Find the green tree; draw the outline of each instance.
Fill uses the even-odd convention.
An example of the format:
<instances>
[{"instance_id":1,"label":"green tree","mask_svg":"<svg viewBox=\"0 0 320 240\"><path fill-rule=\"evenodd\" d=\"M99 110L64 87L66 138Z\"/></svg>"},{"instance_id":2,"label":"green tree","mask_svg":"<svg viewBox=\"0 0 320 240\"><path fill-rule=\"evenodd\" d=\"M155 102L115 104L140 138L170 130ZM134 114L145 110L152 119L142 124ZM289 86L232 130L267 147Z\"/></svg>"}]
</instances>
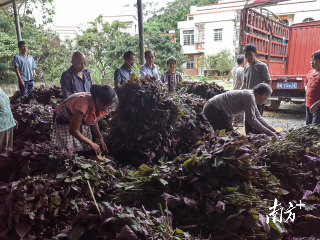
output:
<instances>
[{"instance_id":1,"label":"green tree","mask_svg":"<svg viewBox=\"0 0 320 240\"><path fill-rule=\"evenodd\" d=\"M27 42L29 50L29 54L33 56L38 67L37 72L43 76L42 80L49 81L59 80L62 73L66 68L70 66L70 54L71 48L61 43L59 37L53 32L44 29L44 26L52 21L52 17L54 14L53 0L31 0L18 5L18 9L20 20L21 31L22 39ZM0 11L0 83L16 83L17 79L14 70L11 66L12 61L15 54L19 53L17 42L16 32L14 22L13 8L8 8ZM35 19L32 15L33 8L41 8L42 20L41 25L37 25Z\"/></svg>"},{"instance_id":2,"label":"green tree","mask_svg":"<svg viewBox=\"0 0 320 240\"><path fill-rule=\"evenodd\" d=\"M215 68L221 73L229 72L233 67L235 64L234 57L230 51L231 50L224 48L226 49L223 49L215 55L216 57L216 66Z\"/></svg>"},{"instance_id":3,"label":"green tree","mask_svg":"<svg viewBox=\"0 0 320 240\"><path fill-rule=\"evenodd\" d=\"M138 36L131 37L130 34L120 31L125 28L125 24L118 21L115 21L110 24L108 22L104 22L101 14L95 21L91 22L92 27L85 30L82 35L78 35L76 39L78 48L84 52L87 56L88 66L89 70L99 69L99 75L101 78L112 77L115 69L123 64L123 53L128 50L131 50L137 53L139 45L139 40Z\"/></svg>"},{"instance_id":4,"label":"green tree","mask_svg":"<svg viewBox=\"0 0 320 240\"><path fill-rule=\"evenodd\" d=\"M136 53L136 64L133 68L138 76L139 50L139 36L131 36L131 35L122 31L126 24L116 21L112 22L111 24L107 22L103 22L102 16L99 16L96 20L91 23L92 27L88 28L82 35L77 36L76 40L77 42L77 48L82 51L87 55L87 68L91 71L99 71L99 75L101 78L112 77L115 69L123 64L123 53L128 50L131 50ZM182 70L180 66L182 63L187 62L181 51L181 45L178 43L173 43L171 37L166 35L162 35L159 33L153 33L146 36L145 41L146 49L150 48L156 51L156 59L155 63L159 66L161 72L166 68L166 59L172 55L176 57L179 63L178 70Z\"/></svg>"},{"instance_id":5,"label":"green tree","mask_svg":"<svg viewBox=\"0 0 320 240\"><path fill-rule=\"evenodd\" d=\"M171 37L167 35L160 35L162 34L156 32L151 34L146 37L145 42L146 45L148 49L153 49L156 53L156 57L155 64L157 64L161 72L167 69L166 61L168 57L173 56L177 59L177 69L179 72L183 72L182 65L183 63L187 62L187 58L183 55L182 50L182 46L178 43L173 43Z\"/></svg>"},{"instance_id":6,"label":"green tree","mask_svg":"<svg viewBox=\"0 0 320 240\"><path fill-rule=\"evenodd\" d=\"M202 56L199 61L199 67L203 68L207 70L217 70L221 73L223 73L227 72L231 70L235 64L234 57L230 51L230 50L225 48L213 55L209 55L209 54ZM209 74L209 71L207 71L207 74Z\"/></svg>"}]
</instances>

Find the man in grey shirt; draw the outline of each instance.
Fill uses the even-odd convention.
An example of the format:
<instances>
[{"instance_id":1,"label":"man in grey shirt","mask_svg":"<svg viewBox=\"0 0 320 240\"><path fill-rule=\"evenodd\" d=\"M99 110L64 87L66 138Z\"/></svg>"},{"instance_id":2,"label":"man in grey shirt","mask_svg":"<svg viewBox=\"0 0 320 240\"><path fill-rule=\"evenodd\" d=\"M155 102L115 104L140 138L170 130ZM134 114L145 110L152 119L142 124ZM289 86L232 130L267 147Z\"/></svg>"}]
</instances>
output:
<instances>
[{"instance_id":1,"label":"man in grey shirt","mask_svg":"<svg viewBox=\"0 0 320 240\"><path fill-rule=\"evenodd\" d=\"M237 58L237 63L238 65L232 69L233 83L233 90L237 90L241 89L243 83L244 77L244 72L245 56L242 54L240 54ZM244 113L242 113L234 117L234 123L235 125L243 123L244 117Z\"/></svg>"},{"instance_id":2,"label":"man in grey shirt","mask_svg":"<svg viewBox=\"0 0 320 240\"><path fill-rule=\"evenodd\" d=\"M227 92L216 96L208 100L204 107L203 112L205 116L212 126L214 130L220 130L224 129L228 132L233 130L230 118L240 113L245 112L246 121L252 126L259 131L268 135L269 136L276 137L275 133L275 129L270 126L262 117L259 112L256 105L259 104L264 104L270 96L272 92L271 88L268 84L260 83L253 88L253 90L236 90Z\"/></svg>"},{"instance_id":3,"label":"man in grey shirt","mask_svg":"<svg viewBox=\"0 0 320 240\"><path fill-rule=\"evenodd\" d=\"M237 58L237 63L238 65L232 69L233 85L233 90L237 90L241 89L243 82L244 78L244 74L245 56L242 54L240 54Z\"/></svg>"},{"instance_id":4,"label":"man in grey shirt","mask_svg":"<svg viewBox=\"0 0 320 240\"><path fill-rule=\"evenodd\" d=\"M253 89L257 84L262 83L266 83L270 85L271 81L271 78L266 64L256 59L257 53L257 47L251 44L249 44L244 47L244 53L248 63L244 68L244 80L241 89ZM245 124L246 133L253 133L257 134L261 133L246 121ZM257 107L261 116L263 115L264 105L265 104L258 104Z\"/></svg>"}]
</instances>

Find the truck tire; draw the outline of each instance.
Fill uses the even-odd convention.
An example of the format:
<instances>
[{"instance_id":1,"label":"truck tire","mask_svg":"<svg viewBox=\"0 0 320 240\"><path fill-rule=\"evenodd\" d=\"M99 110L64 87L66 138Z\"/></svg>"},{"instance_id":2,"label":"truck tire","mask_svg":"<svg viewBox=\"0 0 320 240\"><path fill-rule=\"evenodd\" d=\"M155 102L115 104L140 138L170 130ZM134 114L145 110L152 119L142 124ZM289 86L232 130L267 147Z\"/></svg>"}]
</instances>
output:
<instances>
[{"instance_id":1,"label":"truck tire","mask_svg":"<svg viewBox=\"0 0 320 240\"><path fill-rule=\"evenodd\" d=\"M274 111L279 109L281 101L272 100L271 102L271 106L266 107L268 108L268 110Z\"/></svg>"}]
</instances>

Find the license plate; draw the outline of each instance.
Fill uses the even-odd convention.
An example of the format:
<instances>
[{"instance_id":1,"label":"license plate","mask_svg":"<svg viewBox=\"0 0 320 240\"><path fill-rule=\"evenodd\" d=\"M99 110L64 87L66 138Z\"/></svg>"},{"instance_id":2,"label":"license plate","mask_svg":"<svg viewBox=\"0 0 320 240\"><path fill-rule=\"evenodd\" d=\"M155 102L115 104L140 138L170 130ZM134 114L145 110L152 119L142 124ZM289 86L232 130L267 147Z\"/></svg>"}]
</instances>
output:
<instances>
[{"instance_id":1,"label":"license plate","mask_svg":"<svg viewBox=\"0 0 320 240\"><path fill-rule=\"evenodd\" d=\"M284 89L297 89L297 83L277 83L277 88Z\"/></svg>"}]
</instances>

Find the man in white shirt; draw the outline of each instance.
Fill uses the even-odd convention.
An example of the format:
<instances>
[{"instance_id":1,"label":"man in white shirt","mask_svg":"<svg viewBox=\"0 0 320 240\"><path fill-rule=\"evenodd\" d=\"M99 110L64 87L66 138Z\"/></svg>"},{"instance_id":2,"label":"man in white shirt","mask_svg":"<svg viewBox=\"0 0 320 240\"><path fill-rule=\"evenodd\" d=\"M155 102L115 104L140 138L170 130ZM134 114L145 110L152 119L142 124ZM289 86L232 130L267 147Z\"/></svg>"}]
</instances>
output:
<instances>
[{"instance_id":1,"label":"man in white shirt","mask_svg":"<svg viewBox=\"0 0 320 240\"><path fill-rule=\"evenodd\" d=\"M140 67L139 72L141 77L144 78L147 76L148 76L152 77L156 79L156 81L160 81L160 74L158 66L155 63L154 65L155 57L155 52L152 50L150 49L145 51L145 57L146 63Z\"/></svg>"},{"instance_id":2,"label":"man in white shirt","mask_svg":"<svg viewBox=\"0 0 320 240\"><path fill-rule=\"evenodd\" d=\"M240 90L243 83L244 78L244 74L245 56L242 54L240 54L237 58L237 63L238 65L232 69L233 83L233 90ZM234 117L234 124L237 125L243 123L244 117L244 113L242 113Z\"/></svg>"}]
</instances>

